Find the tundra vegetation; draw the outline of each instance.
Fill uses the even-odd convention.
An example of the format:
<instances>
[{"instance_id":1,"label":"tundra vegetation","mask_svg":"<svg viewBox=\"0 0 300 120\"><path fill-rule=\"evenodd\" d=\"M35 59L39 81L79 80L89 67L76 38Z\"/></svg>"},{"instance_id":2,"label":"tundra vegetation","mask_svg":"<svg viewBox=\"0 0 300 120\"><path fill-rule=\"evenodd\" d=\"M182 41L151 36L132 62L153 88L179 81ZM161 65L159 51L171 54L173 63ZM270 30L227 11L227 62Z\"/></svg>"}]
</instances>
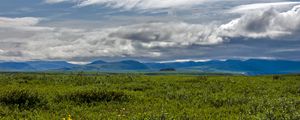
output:
<instances>
[{"instance_id":1,"label":"tundra vegetation","mask_svg":"<svg viewBox=\"0 0 300 120\"><path fill-rule=\"evenodd\" d=\"M133 74L91 74L79 73L73 74L51 73L0 73L0 119L33 119L44 120L69 118L77 120L100 119L160 120L177 119L187 120L192 119L261 119L283 119L300 120L300 75L254 76L236 76L214 75L207 76L187 75L155 75Z\"/></svg>"}]
</instances>

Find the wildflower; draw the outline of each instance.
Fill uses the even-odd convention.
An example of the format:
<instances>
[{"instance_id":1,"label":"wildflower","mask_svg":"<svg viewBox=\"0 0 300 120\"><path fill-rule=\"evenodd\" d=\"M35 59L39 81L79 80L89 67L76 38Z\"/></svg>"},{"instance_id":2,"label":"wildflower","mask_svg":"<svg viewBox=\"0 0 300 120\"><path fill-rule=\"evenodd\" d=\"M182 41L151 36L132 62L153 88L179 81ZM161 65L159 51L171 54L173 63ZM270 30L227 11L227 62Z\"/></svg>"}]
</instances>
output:
<instances>
[{"instance_id":1,"label":"wildflower","mask_svg":"<svg viewBox=\"0 0 300 120\"><path fill-rule=\"evenodd\" d=\"M71 117L70 113L68 116L68 120L72 120Z\"/></svg>"}]
</instances>

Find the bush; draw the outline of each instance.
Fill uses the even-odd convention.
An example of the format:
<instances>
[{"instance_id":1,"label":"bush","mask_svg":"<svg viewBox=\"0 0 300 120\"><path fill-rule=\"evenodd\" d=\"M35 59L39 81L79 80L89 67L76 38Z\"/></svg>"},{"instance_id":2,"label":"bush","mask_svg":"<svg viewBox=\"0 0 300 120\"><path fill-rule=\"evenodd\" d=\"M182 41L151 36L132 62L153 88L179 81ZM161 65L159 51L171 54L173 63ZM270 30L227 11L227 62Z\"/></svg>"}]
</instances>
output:
<instances>
[{"instance_id":1,"label":"bush","mask_svg":"<svg viewBox=\"0 0 300 120\"><path fill-rule=\"evenodd\" d=\"M131 85L127 86L122 86L121 89L123 90L138 91L142 91L143 92L144 91L154 89L149 85Z\"/></svg>"},{"instance_id":2,"label":"bush","mask_svg":"<svg viewBox=\"0 0 300 120\"><path fill-rule=\"evenodd\" d=\"M208 77L206 76L198 76L197 78L198 80L207 81L208 79Z\"/></svg>"},{"instance_id":3,"label":"bush","mask_svg":"<svg viewBox=\"0 0 300 120\"><path fill-rule=\"evenodd\" d=\"M273 80L283 80L283 77L282 76L274 75L273 78Z\"/></svg>"},{"instance_id":4,"label":"bush","mask_svg":"<svg viewBox=\"0 0 300 120\"><path fill-rule=\"evenodd\" d=\"M20 109L29 109L37 107L41 107L47 104L47 102L43 97L36 93L28 90L10 90L0 96L0 103L6 105L12 106L16 106Z\"/></svg>"},{"instance_id":5,"label":"bush","mask_svg":"<svg viewBox=\"0 0 300 120\"><path fill-rule=\"evenodd\" d=\"M59 95L56 97L56 101L66 100L68 101L72 101L80 104L83 103L87 103L104 102L110 102L114 101L117 102L121 102L128 101L130 97L124 93L123 92L107 91L101 91L95 90L97 91L79 91L72 93L63 95Z\"/></svg>"},{"instance_id":6,"label":"bush","mask_svg":"<svg viewBox=\"0 0 300 120\"><path fill-rule=\"evenodd\" d=\"M198 76L191 79L185 80L182 82L191 83L198 83L203 81L207 81L208 79L208 77L206 76Z\"/></svg>"},{"instance_id":7,"label":"bush","mask_svg":"<svg viewBox=\"0 0 300 120\"><path fill-rule=\"evenodd\" d=\"M34 75L22 74L18 74L14 76L17 78L15 79L22 80L29 80L27 81L36 79L38 78Z\"/></svg>"}]
</instances>

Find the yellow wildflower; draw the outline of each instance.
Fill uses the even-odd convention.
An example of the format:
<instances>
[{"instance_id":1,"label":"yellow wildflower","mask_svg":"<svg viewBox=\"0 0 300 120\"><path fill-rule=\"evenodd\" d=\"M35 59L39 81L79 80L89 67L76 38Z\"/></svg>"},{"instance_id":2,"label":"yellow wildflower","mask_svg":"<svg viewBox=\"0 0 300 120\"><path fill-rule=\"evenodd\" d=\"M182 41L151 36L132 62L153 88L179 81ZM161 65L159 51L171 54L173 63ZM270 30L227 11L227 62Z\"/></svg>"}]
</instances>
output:
<instances>
[{"instance_id":1,"label":"yellow wildflower","mask_svg":"<svg viewBox=\"0 0 300 120\"><path fill-rule=\"evenodd\" d=\"M68 116L68 120L72 120L71 117L70 113Z\"/></svg>"}]
</instances>

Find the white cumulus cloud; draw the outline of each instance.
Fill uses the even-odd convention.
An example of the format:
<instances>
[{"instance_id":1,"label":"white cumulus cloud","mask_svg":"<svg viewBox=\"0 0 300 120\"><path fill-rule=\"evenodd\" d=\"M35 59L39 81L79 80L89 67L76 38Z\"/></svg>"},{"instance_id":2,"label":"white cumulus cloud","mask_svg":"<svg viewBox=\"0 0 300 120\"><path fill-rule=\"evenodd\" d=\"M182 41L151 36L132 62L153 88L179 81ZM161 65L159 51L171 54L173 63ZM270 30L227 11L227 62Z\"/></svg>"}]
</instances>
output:
<instances>
[{"instance_id":1,"label":"white cumulus cloud","mask_svg":"<svg viewBox=\"0 0 300 120\"><path fill-rule=\"evenodd\" d=\"M268 10L256 12L254 13L248 13L239 18L233 20L227 24L221 25L220 27L220 31L222 31L224 35L232 37L240 37L261 38L268 38L275 39L279 37L286 36L294 36L298 37L299 30L300 26L300 6L294 6L292 9L284 12L280 12L273 8L268 9Z\"/></svg>"}]
</instances>

